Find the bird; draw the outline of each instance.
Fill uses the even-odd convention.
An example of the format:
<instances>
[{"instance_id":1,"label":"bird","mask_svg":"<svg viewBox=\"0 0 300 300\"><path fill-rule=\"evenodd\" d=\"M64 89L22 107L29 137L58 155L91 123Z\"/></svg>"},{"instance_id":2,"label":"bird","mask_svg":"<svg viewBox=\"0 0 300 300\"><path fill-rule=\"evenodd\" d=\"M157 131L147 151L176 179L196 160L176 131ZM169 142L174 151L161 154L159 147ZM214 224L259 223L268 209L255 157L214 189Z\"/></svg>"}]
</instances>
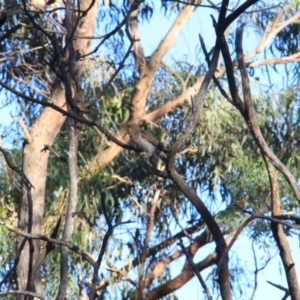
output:
<instances>
[{"instance_id":1,"label":"bird","mask_svg":"<svg viewBox=\"0 0 300 300\"><path fill-rule=\"evenodd\" d=\"M143 152L143 156L147 158L148 158L153 154L159 156L162 160L166 161L169 150L165 148L155 136L149 131L141 129L141 127L137 124L125 124L121 127L123 127L129 135L131 144Z\"/></svg>"}]
</instances>

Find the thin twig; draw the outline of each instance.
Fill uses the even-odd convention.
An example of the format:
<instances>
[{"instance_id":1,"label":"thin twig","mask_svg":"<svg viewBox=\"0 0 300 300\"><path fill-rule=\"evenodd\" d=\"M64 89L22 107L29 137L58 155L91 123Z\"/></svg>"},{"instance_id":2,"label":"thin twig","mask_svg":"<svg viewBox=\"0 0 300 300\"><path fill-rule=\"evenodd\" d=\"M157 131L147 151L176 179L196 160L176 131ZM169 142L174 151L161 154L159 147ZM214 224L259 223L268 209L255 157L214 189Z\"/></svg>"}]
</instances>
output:
<instances>
[{"instance_id":1,"label":"thin twig","mask_svg":"<svg viewBox=\"0 0 300 300\"><path fill-rule=\"evenodd\" d=\"M250 217L246 220L244 222L238 229L234 235L230 243L224 252L221 256L218 265L222 264L224 259L223 255L226 253L228 254L228 253L240 234L247 225L255 219L262 219L270 221L284 225L290 228L292 228L300 230L300 225L294 225L276 218L259 214L253 213L246 210L243 210L244 213L250 214Z\"/></svg>"},{"instance_id":2,"label":"thin twig","mask_svg":"<svg viewBox=\"0 0 300 300\"><path fill-rule=\"evenodd\" d=\"M104 36L103 40L95 47L95 49L87 54L80 56L81 59L87 56L89 56L93 54L94 53L96 53L103 43L113 35L119 31L127 22L130 15L133 10L138 9L134 6L136 5L132 5L130 9L127 13L127 14L124 18L122 22L114 28L114 29Z\"/></svg>"},{"instance_id":3,"label":"thin twig","mask_svg":"<svg viewBox=\"0 0 300 300\"><path fill-rule=\"evenodd\" d=\"M58 57L58 53L59 53L55 42L51 35L44 30L40 25L35 22L35 19L30 13L27 9L26 2L25 0L21 0L22 4L23 4L23 8L25 13L35 27L45 35L51 41L54 51L53 59L56 59L54 58ZM45 49L48 51L46 47Z\"/></svg>"},{"instance_id":4,"label":"thin twig","mask_svg":"<svg viewBox=\"0 0 300 300\"><path fill-rule=\"evenodd\" d=\"M250 300L253 300L257 289L258 281L258 273L266 268L268 264L271 260L276 254L276 251L273 257L267 257L269 258L265 261L264 265L259 268L258 269L256 253L254 247L255 241L253 238L251 246L253 254L255 267L254 276L254 286L251 298Z\"/></svg>"},{"instance_id":5,"label":"thin twig","mask_svg":"<svg viewBox=\"0 0 300 300\"><path fill-rule=\"evenodd\" d=\"M130 145L122 143L111 134L102 126L101 126L99 122L87 119L74 112L67 111L64 109L56 105L51 102L40 100L38 100L32 97L27 96L16 90L12 88L7 84L0 80L0 85L2 86L6 89L18 96L21 97L26 100L35 103L48 107L50 107L55 110L71 118L80 122L81 123L96 127L102 132L111 140L121 147L130 150L137 150L137 149Z\"/></svg>"},{"instance_id":6,"label":"thin twig","mask_svg":"<svg viewBox=\"0 0 300 300\"><path fill-rule=\"evenodd\" d=\"M210 292L201 275L199 271L194 263L192 258L185 247L183 243L181 238L180 237L178 244L181 248L187 259L190 265L190 266L194 272L203 288L206 295L209 300L211 300L213 299Z\"/></svg>"},{"instance_id":7,"label":"thin twig","mask_svg":"<svg viewBox=\"0 0 300 300\"><path fill-rule=\"evenodd\" d=\"M0 292L0 296L2 299L2 296L9 295L23 295L33 297L40 298L38 299L45 300L46 298L44 296L37 293L27 291L11 290L6 290L8 291Z\"/></svg>"},{"instance_id":8,"label":"thin twig","mask_svg":"<svg viewBox=\"0 0 300 300\"><path fill-rule=\"evenodd\" d=\"M214 74L212 78L213 78L214 82L225 99L227 99L233 105L232 100L227 93L223 88L220 83L216 76ZM209 67L211 62L210 60L209 55L206 48L203 37L199 33L199 38L202 50L203 50L207 64L208 64Z\"/></svg>"},{"instance_id":9,"label":"thin twig","mask_svg":"<svg viewBox=\"0 0 300 300\"><path fill-rule=\"evenodd\" d=\"M8 167L20 175L20 177L24 179L25 180L25 184L29 186L27 187L34 188L34 187L30 182L24 173L15 166L13 164L10 160L8 155L6 151L1 147L0 146L0 151L3 155L8 166Z\"/></svg>"},{"instance_id":10,"label":"thin twig","mask_svg":"<svg viewBox=\"0 0 300 300\"><path fill-rule=\"evenodd\" d=\"M40 151L42 152L46 152L47 150L51 152L49 153L53 153L58 159L67 164L68 162L68 160L64 157L59 154L54 148L49 145L44 145L44 148Z\"/></svg>"},{"instance_id":11,"label":"thin twig","mask_svg":"<svg viewBox=\"0 0 300 300\"><path fill-rule=\"evenodd\" d=\"M98 257L97 261L95 262L93 275L91 288L89 298L90 300L94 300L96 295L96 291L98 280L98 276L99 270L109 239L113 232L114 228L115 228L120 225L125 224L132 223L132 221L127 221L119 223L115 225L112 225L110 218L108 214L106 203L106 196L104 191L99 180L98 181L98 189L99 191L101 204L105 220L107 224L108 228L104 236L101 247Z\"/></svg>"},{"instance_id":12,"label":"thin twig","mask_svg":"<svg viewBox=\"0 0 300 300\"><path fill-rule=\"evenodd\" d=\"M278 284L273 283L270 281L266 281L266 282L275 287L285 292L285 294L283 298L281 299L283 300L288 299L288 298L290 295L290 291L289 289L282 286Z\"/></svg>"},{"instance_id":13,"label":"thin twig","mask_svg":"<svg viewBox=\"0 0 300 300\"><path fill-rule=\"evenodd\" d=\"M118 67L115 71L111 76L107 83L104 86L104 87L100 93L97 97L97 98L90 102L87 106L87 108L92 106L99 101L99 100L106 92L111 85L111 84L118 74L123 67L125 63L126 59L127 59L131 52L132 47L135 42L135 40L132 40L125 55L124 56Z\"/></svg>"},{"instance_id":14,"label":"thin twig","mask_svg":"<svg viewBox=\"0 0 300 300\"><path fill-rule=\"evenodd\" d=\"M32 234L24 231L20 229L9 225L2 221L0 221L0 224L4 226L10 231L27 238L28 239L37 239L56 244L56 245L65 246L70 249L70 250L75 252L81 256L93 266L95 266L96 262L92 256L92 255L82 250L77 246L72 244L72 243L56 239L50 238L46 236L39 234Z\"/></svg>"}]
</instances>

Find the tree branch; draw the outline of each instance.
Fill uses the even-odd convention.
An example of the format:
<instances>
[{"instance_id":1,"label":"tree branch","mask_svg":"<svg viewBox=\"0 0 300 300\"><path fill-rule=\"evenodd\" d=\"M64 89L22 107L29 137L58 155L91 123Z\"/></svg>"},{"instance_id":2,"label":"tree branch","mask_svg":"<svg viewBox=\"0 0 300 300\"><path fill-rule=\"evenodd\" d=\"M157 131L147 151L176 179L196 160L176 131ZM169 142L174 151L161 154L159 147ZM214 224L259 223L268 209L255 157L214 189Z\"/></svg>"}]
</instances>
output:
<instances>
[{"instance_id":1,"label":"tree branch","mask_svg":"<svg viewBox=\"0 0 300 300\"><path fill-rule=\"evenodd\" d=\"M75 252L81 256L88 262L93 266L95 266L96 262L92 256L92 255L82 250L77 246L76 246L69 242L64 241L51 238L48 237L40 234L32 234L24 231L20 229L9 225L2 221L0 221L0 224L4 226L10 231L27 238L30 239L41 240L58 245L68 247L70 250Z\"/></svg>"},{"instance_id":2,"label":"tree branch","mask_svg":"<svg viewBox=\"0 0 300 300\"><path fill-rule=\"evenodd\" d=\"M187 251L183 244L182 240L180 238L179 240L179 244L188 261L191 268L193 269L194 273L198 279L208 299L211 300L213 299L209 290L196 266L194 263L192 258Z\"/></svg>"},{"instance_id":3,"label":"tree branch","mask_svg":"<svg viewBox=\"0 0 300 300\"><path fill-rule=\"evenodd\" d=\"M33 297L40 298L38 299L45 300L46 298L44 296L36 293L27 291L11 290L6 290L8 291L0 292L0 296L2 299L2 296L9 295L23 295Z\"/></svg>"}]
</instances>

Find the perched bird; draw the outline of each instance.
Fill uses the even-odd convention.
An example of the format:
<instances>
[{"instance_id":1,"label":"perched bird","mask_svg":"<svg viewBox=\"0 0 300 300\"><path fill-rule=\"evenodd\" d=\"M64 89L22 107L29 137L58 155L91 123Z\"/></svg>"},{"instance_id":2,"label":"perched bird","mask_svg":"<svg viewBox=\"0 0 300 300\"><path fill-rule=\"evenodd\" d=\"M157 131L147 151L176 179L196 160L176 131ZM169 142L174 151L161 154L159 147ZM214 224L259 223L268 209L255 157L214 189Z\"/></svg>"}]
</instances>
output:
<instances>
[{"instance_id":1,"label":"perched bird","mask_svg":"<svg viewBox=\"0 0 300 300\"><path fill-rule=\"evenodd\" d=\"M152 133L148 131L144 130L142 130L140 126L136 124L126 124L122 126L125 130L126 130L130 137L131 144L140 150L144 152L144 155L148 158L153 154L154 154L158 155L161 159L166 160L168 152L169 152Z\"/></svg>"}]
</instances>

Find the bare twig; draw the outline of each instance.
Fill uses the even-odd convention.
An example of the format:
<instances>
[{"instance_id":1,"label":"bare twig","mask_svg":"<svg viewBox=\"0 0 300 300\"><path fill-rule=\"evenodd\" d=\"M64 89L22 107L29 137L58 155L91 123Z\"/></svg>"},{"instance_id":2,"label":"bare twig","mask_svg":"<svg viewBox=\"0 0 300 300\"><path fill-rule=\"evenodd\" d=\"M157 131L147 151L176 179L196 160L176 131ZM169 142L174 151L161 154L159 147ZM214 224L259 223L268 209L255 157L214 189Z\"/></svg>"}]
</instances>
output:
<instances>
[{"instance_id":1,"label":"bare twig","mask_svg":"<svg viewBox=\"0 0 300 300\"><path fill-rule=\"evenodd\" d=\"M96 46L94 50L80 57L81 59L87 56L89 56L93 54L94 52L95 54L107 39L108 39L116 33L127 23L131 13L133 11L138 8L136 6L137 2L136 4L132 5L124 18L121 23L117 25L114 29L105 35L101 36L103 37L103 40Z\"/></svg>"},{"instance_id":2,"label":"bare twig","mask_svg":"<svg viewBox=\"0 0 300 300\"><path fill-rule=\"evenodd\" d=\"M173 76L179 80L183 91L185 91L187 87L187 81L183 80L183 78L174 70L169 65L164 62L162 62L162 66L170 72Z\"/></svg>"},{"instance_id":3,"label":"bare twig","mask_svg":"<svg viewBox=\"0 0 300 300\"><path fill-rule=\"evenodd\" d=\"M46 246L41 252L39 257L35 263L33 267L33 274L37 274L36 273L39 269L42 263L45 258L51 251L55 249L55 244L49 241L48 241L46 245ZM64 205L60 216L56 223L56 224L50 236L51 239L56 239L62 224L64 224L65 218L66 218L68 205L67 200L66 203Z\"/></svg>"},{"instance_id":4,"label":"bare twig","mask_svg":"<svg viewBox=\"0 0 300 300\"><path fill-rule=\"evenodd\" d=\"M120 146L126 149L130 150L134 150L136 149L132 146L128 145L121 142L117 139L111 134L102 126L101 126L99 122L91 120L87 120L87 119L74 112L67 111L60 107L50 102L41 100L38 100L32 97L27 96L12 88L8 85L1 81L0 80L0 85L2 86L11 92L24 99L47 107L50 107L55 110L71 118L80 122L81 123L96 127L102 132L110 139Z\"/></svg>"},{"instance_id":5,"label":"bare twig","mask_svg":"<svg viewBox=\"0 0 300 300\"><path fill-rule=\"evenodd\" d=\"M2 296L11 295L23 295L33 297L40 298L38 299L45 300L46 298L44 296L36 293L27 291L11 290L6 290L8 291L0 292L0 298L2 298Z\"/></svg>"},{"instance_id":6,"label":"bare twig","mask_svg":"<svg viewBox=\"0 0 300 300\"><path fill-rule=\"evenodd\" d=\"M97 98L90 102L87 106L87 108L91 107L96 103L99 101L99 100L106 92L111 85L111 84L118 74L123 67L125 63L126 59L127 59L131 52L132 46L134 45L135 41L136 40L132 40L125 55L124 56L118 67L115 71L111 76L107 83L104 86L102 90L98 96L97 97Z\"/></svg>"},{"instance_id":7,"label":"bare twig","mask_svg":"<svg viewBox=\"0 0 300 300\"><path fill-rule=\"evenodd\" d=\"M287 227L296 229L300 230L300 225L294 225L276 218L259 214L253 213L246 210L244 210L245 213L250 214L250 217L246 220L244 222L239 228L234 235L232 239L230 244L229 244L224 252L220 258L219 263L219 265L222 264L224 258L223 257L224 253L228 253L240 234L244 229L247 225L255 219L262 219L281 224L287 226Z\"/></svg>"},{"instance_id":8,"label":"bare twig","mask_svg":"<svg viewBox=\"0 0 300 300\"><path fill-rule=\"evenodd\" d=\"M253 256L254 258L255 269L254 274L254 286L251 298L251 300L253 300L257 289L258 281L258 273L266 268L271 259L277 254L275 253L276 254L272 257L268 257L268 258L263 265L259 268L258 269L256 253L254 248L255 240L252 240L252 244L251 244Z\"/></svg>"},{"instance_id":9,"label":"bare twig","mask_svg":"<svg viewBox=\"0 0 300 300\"><path fill-rule=\"evenodd\" d=\"M15 166L14 166L10 160L8 155L6 151L1 147L0 146L0 151L3 155L8 166L8 167L20 175L20 177L24 180L26 185L30 188L34 188L34 187L27 178L26 175Z\"/></svg>"},{"instance_id":10,"label":"bare twig","mask_svg":"<svg viewBox=\"0 0 300 300\"><path fill-rule=\"evenodd\" d=\"M183 243L181 238L180 238L178 243L186 257L190 265L190 266L193 270L203 288L206 295L209 300L211 300L213 299L210 292L201 275L199 271L195 265L191 256L190 255L187 251Z\"/></svg>"},{"instance_id":11,"label":"bare twig","mask_svg":"<svg viewBox=\"0 0 300 300\"><path fill-rule=\"evenodd\" d=\"M215 77L215 73L212 78L213 78L214 82L218 88L221 93L224 97L228 101L233 104L232 101L232 100L227 93L223 88L220 83L216 76ZM210 60L209 55L206 48L203 38L199 33L199 38L202 50L203 50L207 64L208 64L209 67L211 62Z\"/></svg>"},{"instance_id":12,"label":"bare twig","mask_svg":"<svg viewBox=\"0 0 300 300\"><path fill-rule=\"evenodd\" d=\"M44 30L40 25L36 23L35 19L30 13L27 9L26 1L25 0L21 0L22 4L23 4L23 8L25 13L31 22L36 28L36 29L40 31L50 40L54 51L53 55L53 59L56 59L58 56L59 51L58 53L57 45L51 35ZM46 51L48 51L47 47L46 49L45 47Z\"/></svg>"},{"instance_id":13,"label":"bare twig","mask_svg":"<svg viewBox=\"0 0 300 300\"><path fill-rule=\"evenodd\" d=\"M40 151L44 151L46 152L47 150L54 154L58 159L65 163L68 163L68 160L64 157L59 154L54 148L48 145L44 145L44 148Z\"/></svg>"},{"instance_id":14,"label":"bare twig","mask_svg":"<svg viewBox=\"0 0 300 300\"><path fill-rule=\"evenodd\" d=\"M144 277L145 263L147 256L148 249L149 245L150 237L155 225L155 217L158 207L159 203L159 199L161 191L160 189L156 189L155 193L154 198L151 203L151 207L149 213L148 226L140 258L140 267L138 273L139 279L138 290L137 292L139 299L144 299Z\"/></svg>"},{"instance_id":15,"label":"bare twig","mask_svg":"<svg viewBox=\"0 0 300 300\"><path fill-rule=\"evenodd\" d=\"M285 294L283 298L281 299L283 300L288 299L290 295L290 293L289 289L282 286L278 284L273 283L270 281L268 281L266 282L273 286L285 292Z\"/></svg>"},{"instance_id":16,"label":"bare twig","mask_svg":"<svg viewBox=\"0 0 300 300\"><path fill-rule=\"evenodd\" d=\"M90 300L94 300L95 298L97 288L98 280L98 275L100 266L107 246L109 239L113 232L114 228L115 228L120 225L125 224L132 223L131 221L127 221L119 223L113 226L107 210L106 201L105 196L106 198L106 196L100 183L100 181L98 181L98 188L100 196L101 205L103 210L104 217L108 227L108 229L104 236L98 258L94 266L93 278L92 281L91 289L89 297Z\"/></svg>"},{"instance_id":17,"label":"bare twig","mask_svg":"<svg viewBox=\"0 0 300 300\"><path fill-rule=\"evenodd\" d=\"M198 7L211 8L215 9L219 11L221 9L220 6L219 6L212 2L214 1L208 0L208 2L212 5L207 5L194 3L180 0L166 0L169 1L179 3L187 5L190 5ZM272 6L260 9L256 9L249 11L244 11L245 14L250 14L265 11L273 9L280 7L281 4L276 4L278 5L272 5ZM228 7L228 11L234 11L233 9L229 9Z\"/></svg>"},{"instance_id":18,"label":"bare twig","mask_svg":"<svg viewBox=\"0 0 300 300\"><path fill-rule=\"evenodd\" d=\"M10 231L27 238L28 239L33 239L37 240L37 239L41 240L58 245L68 247L70 250L75 252L81 256L93 266L95 266L96 262L92 256L92 255L86 252L81 250L78 246L76 246L69 242L55 239L39 234L32 234L24 231L20 229L9 225L2 221L0 221L0 224L4 226Z\"/></svg>"},{"instance_id":19,"label":"bare twig","mask_svg":"<svg viewBox=\"0 0 300 300\"><path fill-rule=\"evenodd\" d=\"M77 155L78 151L79 133L78 128L74 119L69 119L69 143L68 160L70 183L70 189L68 201L68 206L64 228L63 235L63 241L70 241L74 228L75 221L74 214L76 209L78 198L78 194L77 196L79 178L78 175L78 162ZM61 250L61 263L60 282L58 294L56 300L64 300L67 289L69 272L68 274L69 265L68 260L68 248L62 245Z\"/></svg>"}]
</instances>

